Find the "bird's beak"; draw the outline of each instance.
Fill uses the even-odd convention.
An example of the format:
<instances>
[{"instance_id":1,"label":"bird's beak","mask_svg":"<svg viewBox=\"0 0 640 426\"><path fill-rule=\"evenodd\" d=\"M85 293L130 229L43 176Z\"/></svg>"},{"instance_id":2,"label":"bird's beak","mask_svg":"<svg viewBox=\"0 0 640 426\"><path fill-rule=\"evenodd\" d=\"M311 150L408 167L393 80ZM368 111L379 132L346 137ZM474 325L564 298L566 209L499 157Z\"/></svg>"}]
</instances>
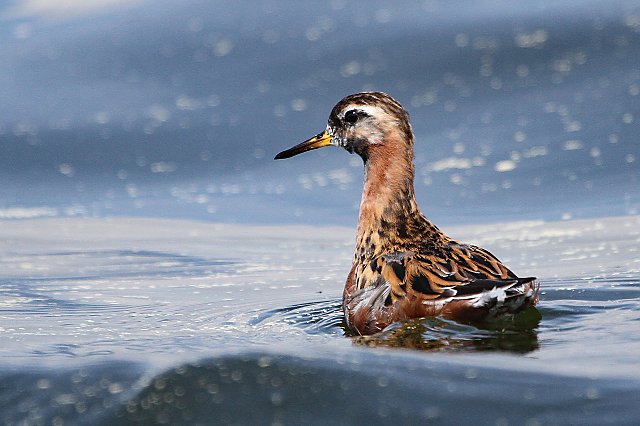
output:
<instances>
[{"instance_id":1,"label":"bird's beak","mask_svg":"<svg viewBox=\"0 0 640 426\"><path fill-rule=\"evenodd\" d=\"M304 152L316 149L330 145L332 140L333 136L326 131L321 133L291 148L281 152L276 155L274 159L286 159Z\"/></svg>"}]
</instances>

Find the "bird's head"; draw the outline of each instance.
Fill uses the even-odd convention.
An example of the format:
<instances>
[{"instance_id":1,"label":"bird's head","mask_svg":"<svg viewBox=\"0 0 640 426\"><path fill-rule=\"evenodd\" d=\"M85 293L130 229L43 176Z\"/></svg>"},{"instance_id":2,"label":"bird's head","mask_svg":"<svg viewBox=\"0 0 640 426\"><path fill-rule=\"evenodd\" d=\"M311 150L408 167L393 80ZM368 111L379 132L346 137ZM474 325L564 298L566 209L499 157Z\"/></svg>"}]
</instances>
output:
<instances>
[{"instance_id":1,"label":"bird's head","mask_svg":"<svg viewBox=\"0 0 640 426\"><path fill-rule=\"evenodd\" d=\"M307 151L331 145L343 147L349 152L358 154L366 161L372 148L384 146L389 140L402 141L407 145L404 149L412 152L413 136L408 114L401 105L390 96L381 92L364 92L347 96L335 105L329 117L326 129L321 133L287 150L280 152L274 159L285 159Z\"/></svg>"}]
</instances>

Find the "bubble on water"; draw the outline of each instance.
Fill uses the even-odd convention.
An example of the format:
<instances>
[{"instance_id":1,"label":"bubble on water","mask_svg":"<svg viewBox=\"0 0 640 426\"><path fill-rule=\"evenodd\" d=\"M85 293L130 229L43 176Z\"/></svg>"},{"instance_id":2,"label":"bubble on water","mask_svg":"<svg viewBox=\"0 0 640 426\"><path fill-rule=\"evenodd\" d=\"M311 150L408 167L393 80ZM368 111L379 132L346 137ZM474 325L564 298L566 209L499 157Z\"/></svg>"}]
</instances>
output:
<instances>
[{"instance_id":1,"label":"bubble on water","mask_svg":"<svg viewBox=\"0 0 640 426\"><path fill-rule=\"evenodd\" d=\"M333 169L328 172L329 179L331 180L331 183L337 185L341 189L346 189L349 183L350 183L354 180L352 175L348 171L347 169Z\"/></svg>"},{"instance_id":2,"label":"bubble on water","mask_svg":"<svg viewBox=\"0 0 640 426\"><path fill-rule=\"evenodd\" d=\"M357 61L354 60L349 62L345 64L341 67L341 75L344 77L350 77L359 74L361 70L361 64Z\"/></svg>"},{"instance_id":3,"label":"bubble on water","mask_svg":"<svg viewBox=\"0 0 640 426\"><path fill-rule=\"evenodd\" d=\"M319 172L318 173L314 173L312 176L313 181L320 187L324 187L327 186L328 182L327 178L323 173Z\"/></svg>"},{"instance_id":4,"label":"bubble on water","mask_svg":"<svg viewBox=\"0 0 640 426\"><path fill-rule=\"evenodd\" d=\"M307 109L307 103L304 99L298 98L291 101L291 109L295 111L299 112L303 111Z\"/></svg>"},{"instance_id":5,"label":"bubble on water","mask_svg":"<svg viewBox=\"0 0 640 426\"><path fill-rule=\"evenodd\" d=\"M548 150L546 146L533 146L527 150L523 151L522 156L526 158L531 158L540 156L544 156L548 154Z\"/></svg>"},{"instance_id":6,"label":"bubble on water","mask_svg":"<svg viewBox=\"0 0 640 426\"><path fill-rule=\"evenodd\" d=\"M576 132L581 130L582 126L580 122L576 120L572 121L570 121L566 123L564 127L566 132Z\"/></svg>"},{"instance_id":7,"label":"bubble on water","mask_svg":"<svg viewBox=\"0 0 640 426\"><path fill-rule=\"evenodd\" d=\"M117 394L121 393L125 390L124 386L120 383L116 382L112 383L110 383L107 388L108 392L111 394Z\"/></svg>"},{"instance_id":8,"label":"bubble on water","mask_svg":"<svg viewBox=\"0 0 640 426\"><path fill-rule=\"evenodd\" d=\"M286 115L287 111L286 107L284 105L280 104L274 107L273 112L274 116L279 117L283 117Z\"/></svg>"},{"instance_id":9,"label":"bubble on water","mask_svg":"<svg viewBox=\"0 0 640 426\"><path fill-rule=\"evenodd\" d=\"M630 113L624 113L622 117L622 121L626 124L630 124L633 123L634 119L633 115Z\"/></svg>"},{"instance_id":10,"label":"bubble on water","mask_svg":"<svg viewBox=\"0 0 640 426\"><path fill-rule=\"evenodd\" d=\"M571 61L569 59L563 58L564 59L559 59L554 61L552 64L552 69L555 71L562 73L567 73L571 71L572 67Z\"/></svg>"},{"instance_id":11,"label":"bubble on water","mask_svg":"<svg viewBox=\"0 0 640 426\"><path fill-rule=\"evenodd\" d=\"M519 77L523 78L528 76L529 74L529 67L525 65L518 65L516 69L516 73Z\"/></svg>"},{"instance_id":12,"label":"bubble on water","mask_svg":"<svg viewBox=\"0 0 640 426\"><path fill-rule=\"evenodd\" d=\"M464 374L466 379L474 379L478 377L478 373L476 369L472 368L468 368L465 372Z\"/></svg>"},{"instance_id":13,"label":"bubble on water","mask_svg":"<svg viewBox=\"0 0 640 426\"><path fill-rule=\"evenodd\" d=\"M279 391L275 391L271 393L271 401L274 406L280 406L284 403L284 398L283 394Z\"/></svg>"},{"instance_id":14,"label":"bubble on water","mask_svg":"<svg viewBox=\"0 0 640 426\"><path fill-rule=\"evenodd\" d=\"M509 171L514 170L517 166L516 162L512 160L504 160L497 162L494 166L494 170L498 172L505 172Z\"/></svg>"},{"instance_id":15,"label":"bubble on water","mask_svg":"<svg viewBox=\"0 0 640 426\"><path fill-rule=\"evenodd\" d=\"M127 193L131 198L135 198L139 195L139 191L137 186L134 184L131 183L126 185L126 189Z\"/></svg>"},{"instance_id":16,"label":"bubble on water","mask_svg":"<svg viewBox=\"0 0 640 426\"><path fill-rule=\"evenodd\" d=\"M423 99L423 103L426 105L431 105L435 104L438 100L438 94L436 90L429 90L424 94Z\"/></svg>"},{"instance_id":17,"label":"bubble on water","mask_svg":"<svg viewBox=\"0 0 640 426\"><path fill-rule=\"evenodd\" d=\"M593 387L588 387L585 393L585 397L586 395L587 399L592 400L599 399L600 397L600 393L597 388Z\"/></svg>"},{"instance_id":18,"label":"bubble on water","mask_svg":"<svg viewBox=\"0 0 640 426\"><path fill-rule=\"evenodd\" d=\"M68 177L72 177L75 175L75 171L74 167L70 164L66 163L63 163L58 166L58 171L62 174Z\"/></svg>"},{"instance_id":19,"label":"bubble on water","mask_svg":"<svg viewBox=\"0 0 640 426\"><path fill-rule=\"evenodd\" d=\"M457 154L461 154L464 153L465 149L466 148L464 144L457 142L459 143L455 143L453 147L453 152Z\"/></svg>"},{"instance_id":20,"label":"bubble on water","mask_svg":"<svg viewBox=\"0 0 640 426\"><path fill-rule=\"evenodd\" d=\"M463 177L462 175L458 173L455 173L450 176L450 182L456 185L461 185L465 182L463 182Z\"/></svg>"},{"instance_id":21,"label":"bubble on water","mask_svg":"<svg viewBox=\"0 0 640 426\"><path fill-rule=\"evenodd\" d=\"M194 199L195 203L198 204L205 204L209 202L209 197L205 194L198 194Z\"/></svg>"},{"instance_id":22,"label":"bubble on water","mask_svg":"<svg viewBox=\"0 0 640 426\"><path fill-rule=\"evenodd\" d=\"M259 159L257 160L264 158L265 156L265 150L261 148L256 148L255 150L254 148L253 154L254 158Z\"/></svg>"},{"instance_id":23,"label":"bubble on water","mask_svg":"<svg viewBox=\"0 0 640 426\"><path fill-rule=\"evenodd\" d=\"M454 169L458 169L462 170L469 169L473 167L479 167L485 165L485 161L482 157L468 158L452 157L448 157L426 165L424 172L438 172L450 170Z\"/></svg>"},{"instance_id":24,"label":"bubble on water","mask_svg":"<svg viewBox=\"0 0 640 426\"><path fill-rule=\"evenodd\" d=\"M478 36L473 39L473 48L476 50L495 50L499 47L500 43L499 39L495 37L489 36Z\"/></svg>"},{"instance_id":25,"label":"bubble on water","mask_svg":"<svg viewBox=\"0 0 640 426\"><path fill-rule=\"evenodd\" d=\"M110 119L110 115L108 112L104 111L103 112L99 112L94 115L94 119L96 123L101 124L105 124L109 123Z\"/></svg>"},{"instance_id":26,"label":"bubble on water","mask_svg":"<svg viewBox=\"0 0 640 426\"><path fill-rule=\"evenodd\" d=\"M493 69L492 64L488 63L485 63L481 65L480 70L480 75L484 77L488 77L492 75L493 73Z\"/></svg>"},{"instance_id":27,"label":"bubble on water","mask_svg":"<svg viewBox=\"0 0 640 426\"><path fill-rule=\"evenodd\" d=\"M502 80L501 79L496 77L497 78L493 78L490 83L490 87L495 90L500 90L503 86Z\"/></svg>"},{"instance_id":28,"label":"bubble on water","mask_svg":"<svg viewBox=\"0 0 640 426\"><path fill-rule=\"evenodd\" d=\"M185 95L180 95L175 101L175 106L180 110L185 110L190 111L195 110L199 108L201 104L197 99L191 98Z\"/></svg>"},{"instance_id":29,"label":"bubble on water","mask_svg":"<svg viewBox=\"0 0 640 426\"><path fill-rule=\"evenodd\" d=\"M154 104L147 108L146 115L150 118L156 121L161 122L165 122L169 120L170 114L169 110L161 105L157 104Z\"/></svg>"},{"instance_id":30,"label":"bubble on water","mask_svg":"<svg viewBox=\"0 0 640 426\"><path fill-rule=\"evenodd\" d=\"M51 383L50 380L46 379L41 379L39 380L38 380L36 385L38 389L47 389L51 387Z\"/></svg>"},{"instance_id":31,"label":"bubble on water","mask_svg":"<svg viewBox=\"0 0 640 426\"><path fill-rule=\"evenodd\" d=\"M232 51L234 47L234 43L228 38L223 38L213 44L213 51L216 56L221 57L228 55Z\"/></svg>"},{"instance_id":32,"label":"bubble on water","mask_svg":"<svg viewBox=\"0 0 640 426\"><path fill-rule=\"evenodd\" d=\"M546 102L543 107L544 112L547 113L553 113L557 111L557 106L555 102Z\"/></svg>"},{"instance_id":33,"label":"bubble on water","mask_svg":"<svg viewBox=\"0 0 640 426\"><path fill-rule=\"evenodd\" d=\"M576 52L573 58L574 62L579 65L582 65L586 63L588 57L586 52L584 51L580 51Z\"/></svg>"},{"instance_id":34,"label":"bubble on water","mask_svg":"<svg viewBox=\"0 0 640 426\"><path fill-rule=\"evenodd\" d=\"M539 29L529 33L523 32L515 35L514 40L517 46L523 48L539 48L543 47L545 42L548 40L549 36L547 31L543 29Z\"/></svg>"},{"instance_id":35,"label":"bubble on water","mask_svg":"<svg viewBox=\"0 0 640 426\"><path fill-rule=\"evenodd\" d=\"M481 191L484 192L493 192L497 191L498 188L496 184L492 183L483 183L481 186Z\"/></svg>"},{"instance_id":36,"label":"bubble on water","mask_svg":"<svg viewBox=\"0 0 640 426\"><path fill-rule=\"evenodd\" d=\"M313 185L313 182L309 176L305 174L301 174L298 178L298 182L303 188L308 190L312 189Z\"/></svg>"},{"instance_id":37,"label":"bubble on water","mask_svg":"<svg viewBox=\"0 0 640 426\"><path fill-rule=\"evenodd\" d=\"M632 29L632 30L636 32L640 32L640 14L632 13L628 13L624 15L624 24Z\"/></svg>"},{"instance_id":38,"label":"bubble on water","mask_svg":"<svg viewBox=\"0 0 640 426\"><path fill-rule=\"evenodd\" d=\"M174 172L177 168L176 164L172 162L168 162L161 161L161 162L150 163L150 171L153 173L169 173Z\"/></svg>"},{"instance_id":39,"label":"bubble on water","mask_svg":"<svg viewBox=\"0 0 640 426\"><path fill-rule=\"evenodd\" d=\"M23 136L27 135L34 136L38 134L38 129L36 125L28 122L21 121L14 125L12 130L15 136Z\"/></svg>"},{"instance_id":40,"label":"bubble on water","mask_svg":"<svg viewBox=\"0 0 640 426\"><path fill-rule=\"evenodd\" d=\"M562 149L566 151L577 150L582 149L583 147L583 142L579 140L568 140L563 143Z\"/></svg>"}]
</instances>

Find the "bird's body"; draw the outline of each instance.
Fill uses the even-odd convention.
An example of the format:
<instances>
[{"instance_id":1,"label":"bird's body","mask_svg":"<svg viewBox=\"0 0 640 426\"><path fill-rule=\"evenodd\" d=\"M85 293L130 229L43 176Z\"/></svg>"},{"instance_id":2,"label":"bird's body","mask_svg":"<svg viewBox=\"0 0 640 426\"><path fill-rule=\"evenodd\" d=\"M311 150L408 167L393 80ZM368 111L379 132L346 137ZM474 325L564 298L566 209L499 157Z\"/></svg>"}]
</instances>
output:
<instances>
[{"instance_id":1,"label":"bird's body","mask_svg":"<svg viewBox=\"0 0 640 426\"><path fill-rule=\"evenodd\" d=\"M490 253L482 248L456 242L441 231L420 212L414 194L413 135L408 115L402 106L388 95L380 92L367 92L347 96L333 108L325 132L279 154L276 158L287 158L305 151L329 145L341 146L351 153L356 153L364 160L365 180L360 209L353 265L343 292L343 307L348 326L357 334L372 334L395 322L412 318L439 316L459 320L479 320L507 313L515 313L537 302L537 285L534 278L519 278Z\"/></svg>"}]
</instances>

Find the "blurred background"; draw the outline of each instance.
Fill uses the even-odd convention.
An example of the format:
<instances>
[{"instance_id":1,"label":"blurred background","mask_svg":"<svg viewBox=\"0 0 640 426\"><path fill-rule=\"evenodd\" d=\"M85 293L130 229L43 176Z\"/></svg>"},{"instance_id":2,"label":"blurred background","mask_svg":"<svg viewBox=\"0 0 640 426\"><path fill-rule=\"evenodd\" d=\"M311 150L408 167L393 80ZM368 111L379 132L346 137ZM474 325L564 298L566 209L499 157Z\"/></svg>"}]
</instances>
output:
<instances>
[{"instance_id":1,"label":"blurred background","mask_svg":"<svg viewBox=\"0 0 640 426\"><path fill-rule=\"evenodd\" d=\"M553 220L639 213L640 209L640 1L509 1L503 0L386 2L308 1L267 1L253 2L186 0L181 2L133 0L19 0L3 2L0 15L0 218L59 216L135 216L187 218L218 222L281 224L295 223L355 225L362 183L362 160L333 147L284 161L273 161L274 154L322 131L332 106L345 95L364 90L383 90L397 98L411 114L416 138L416 193L424 212L437 223L454 224L538 219Z\"/></svg>"}]
</instances>

